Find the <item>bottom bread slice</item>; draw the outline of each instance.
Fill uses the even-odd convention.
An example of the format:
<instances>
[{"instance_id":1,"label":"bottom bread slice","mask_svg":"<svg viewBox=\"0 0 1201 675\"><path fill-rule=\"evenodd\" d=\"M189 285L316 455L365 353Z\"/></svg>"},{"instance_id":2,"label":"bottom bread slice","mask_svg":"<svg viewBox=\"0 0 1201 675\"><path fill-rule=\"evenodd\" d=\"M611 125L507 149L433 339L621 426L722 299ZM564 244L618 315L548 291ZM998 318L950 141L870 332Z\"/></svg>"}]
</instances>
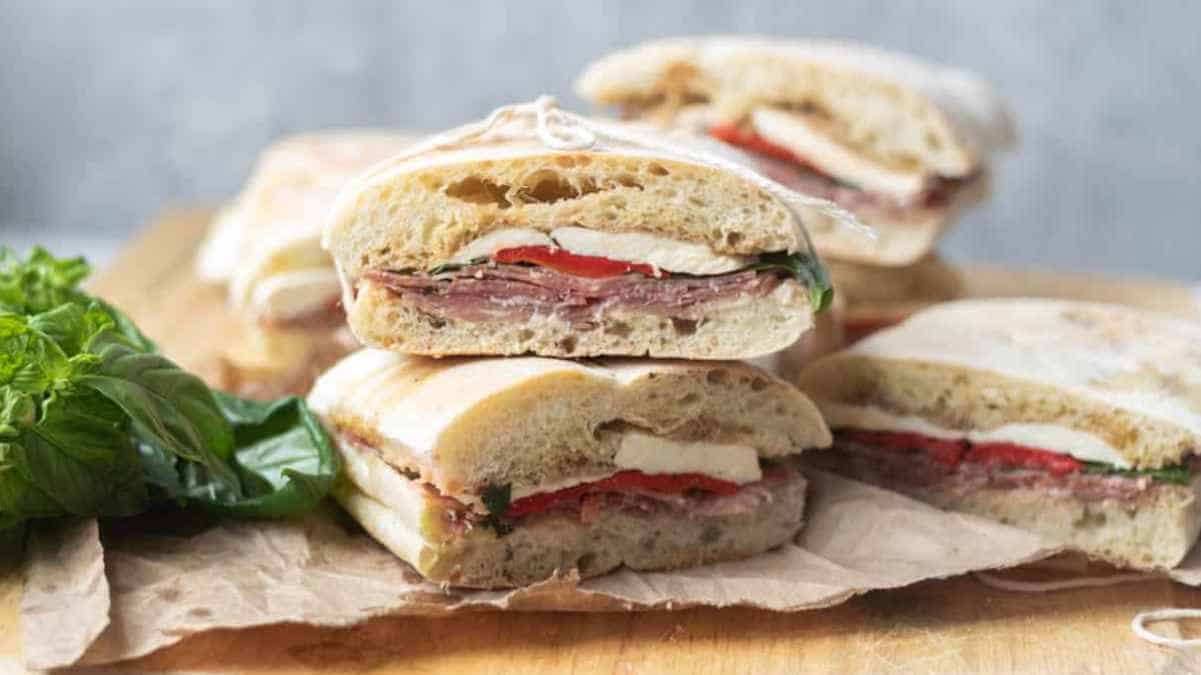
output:
<instances>
[{"instance_id":1,"label":"bottom bread slice","mask_svg":"<svg viewBox=\"0 0 1201 675\"><path fill-rule=\"evenodd\" d=\"M1106 497L1095 494L1081 495L1067 485L1051 486L1045 484L996 486L969 484L952 474L932 478L930 473L880 462L877 454L853 451L840 444L836 450L813 453L804 461L809 465L904 494L944 509L976 514L1036 533L1100 560L1123 567L1149 570L1173 568L1183 559L1201 534L1201 474L1194 474L1190 484L1185 485L1142 478L1120 478L1115 480L1136 481L1122 496Z\"/></svg>"},{"instance_id":2,"label":"bottom bread slice","mask_svg":"<svg viewBox=\"0 0 1201 675\"><path fill-rule=\"evenodd\" d=\"M484 524L469 524L449 514L447 500L428 486L402 477L364 480L365 489L345 478L334 490L335 498L372 536L431 581L448 585L481 588L519 587L577 570L581 578L603 574L624 565L635 570L667 570L747 557L770 550L792 540L803 524L806 483L800 472L790 466L783 475L744 488L736 495L711 498L703 504L702 513L668 504L650 510L609 503L585 518L580 511L554 510L521 518L509 528L498 529Z\"/></svg>"}]
</instances>

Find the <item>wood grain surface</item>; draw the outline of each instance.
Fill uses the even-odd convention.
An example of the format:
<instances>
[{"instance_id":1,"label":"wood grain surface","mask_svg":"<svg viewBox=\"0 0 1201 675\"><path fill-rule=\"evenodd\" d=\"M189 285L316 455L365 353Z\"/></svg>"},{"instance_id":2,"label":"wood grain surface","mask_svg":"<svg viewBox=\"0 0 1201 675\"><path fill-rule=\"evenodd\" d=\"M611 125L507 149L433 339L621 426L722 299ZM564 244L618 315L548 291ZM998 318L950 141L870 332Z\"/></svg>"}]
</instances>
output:
<instances>
[{"instance_id":1,"label":"wood grain surface","mask_svg":"<svg viewBox=\"0 0 1201 675\"><path fill-rule=\"evenodd\" d=\"M579 672L626 673L755 673L817 671L852 673L924 672L1159 673L1201 671L1199 657L1145 644L1130 631L1130 619L1140 610L1159 607L1201 607L1201 590L1158 580L1102 588L1035 595L994 590L969 576L869 594L832 609L791 614L739 609L702 609L622 614L477 613L442 619L386 618L339 630L290 625L195 635L173 647L114 669L121 672L197 671L287 673L366 671L377 673L426 672L543 673ZM209 211L172 211L128 247L109 269L98 275L90 288L126 310L175 360L203 372L220 346L238 338L237 323L224 308L222 289L199 284L191 274L191 259ZM1197 313L1190 289L1169 283L1007 270L988 266L966 267L972 295L1046 295L1118 301L1186 314ZM0 573L0 673L20 672L19 573ZM1159 633L1192 637L1188 626L1172 622L1157 625Z\"/></svg>"}]
</instances>

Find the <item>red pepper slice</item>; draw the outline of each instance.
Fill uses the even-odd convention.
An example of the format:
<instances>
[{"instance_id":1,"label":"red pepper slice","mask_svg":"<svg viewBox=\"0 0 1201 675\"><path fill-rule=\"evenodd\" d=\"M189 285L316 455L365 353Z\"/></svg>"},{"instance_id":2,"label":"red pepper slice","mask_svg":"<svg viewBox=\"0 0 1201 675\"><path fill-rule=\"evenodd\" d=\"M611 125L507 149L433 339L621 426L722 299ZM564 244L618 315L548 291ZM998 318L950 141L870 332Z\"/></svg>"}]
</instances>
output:
<instances>
[{"instance_id":1,"label":"red pepper slice","mask_svg":"<svg viewBox=\"0 0 1201 675\"><path fill-rule=\"evenodd\" d=\"M1046 451L1010 443L990 443L974 444L967 453L966 460L990 465L999 465L1029 469L1044 470L1060 476L1081 471L1084 467L1082 462L1070 456Z\"/></svg>"},{"instance_id":2,"label":"red pepper slice","mask_svg":"<svg viewBox=\"0 0 1201 675\"><path fill-rule=\"evenodd\" d=\"M848 430L839 433L850 439L873 447L897 450L916 449L926 451L934 461L953 468L963 461L985 464L1047 471L1059 476L1082 471L1085 464L1071 456L1011 443L995 442L975 444L960 440L947 440L914 433Z\"/></svg>"},{"instance_id":3,"label":"red pepper slice","mask_svg":"<svg viewBox=\"0 0 1201 675\"><path fill-rule=\"evenodd\" d=\"M733 495L739 490L739 484L696 473L672 474L647 474L640 471L632 470L619 472L607 478L550 492L539 493L513 500L504 515L511 518L517 518L575 502L590 494L641 490L672 494L679 494L692 490L699 490L720 495Z\"/></svg>"},{"instance_id":4,"label":"red pepper slice","mask_svg":"<svg viewBox=\"0 0 1201 675\"><path fill-rule=\"evenodd\" d=\"M788 148L771 142L753 131L731 123L710 127L709 134L715 138L729 144L766 156L803 165L811 166Z\"/></svg>"},{"instance_id":5,"label":"red pepper slice","mask_svg":"<svg viewBox=\"0 0 1201 675\"><path fill-rule=\"evenodd\" d=\"M915 433L850 430L841 433L852 440L869 446L897 450L926 450L935 461L952 468L958 465L969 445L965 441L941 439Z\"/></svg>"},{"instance_id":6,"label":"red pepper slice","mask_svg":"<svg viewBox=\"0 0 1201 675\"><path fill-rule=\"evenodd\" d=\"M602 278L618 276L633 272L649 277L663 276L650 264L624 262L601 257L575 254L560 248L547 246L521 246L497 251L492 258L498 263L531 263L576 276L592 278Z\"/></svg>"}]
</instances>

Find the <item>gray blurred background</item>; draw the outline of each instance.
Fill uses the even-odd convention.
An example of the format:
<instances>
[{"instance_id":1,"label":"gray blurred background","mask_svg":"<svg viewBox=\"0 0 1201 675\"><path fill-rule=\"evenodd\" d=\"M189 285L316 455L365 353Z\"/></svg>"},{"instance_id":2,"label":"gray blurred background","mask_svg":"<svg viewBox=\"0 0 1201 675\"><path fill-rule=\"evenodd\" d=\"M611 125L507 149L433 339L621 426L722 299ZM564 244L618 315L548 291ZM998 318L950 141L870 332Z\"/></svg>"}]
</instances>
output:
<instances>
[{"instance_id":1,"label":"gray blurred background","mask_svg":"<svg viewBox=\"0 0 1201 675\"><path fill-rule=\"evenodd\" d=\"M485 2L318 2L314 1L86 2L0 0L0 243L47 242L63 253L79 249L103 258L164 206L223 201L237 192L260 148L281 134L332 126L364 125L435 129L474 119L498 105L552 91L578 107L569 85L585 63L615 47L662 35L725 32L852 38L977 70L995 82L1014 106L1023 136L1020 149L1000 162L992 204L968 216L943 247L957 259L1200 279L1201 227L1197 199L1201 189L1201 41L1201 3L900 1L712 2L565 1Z\"/></svg>"}]
</instances>

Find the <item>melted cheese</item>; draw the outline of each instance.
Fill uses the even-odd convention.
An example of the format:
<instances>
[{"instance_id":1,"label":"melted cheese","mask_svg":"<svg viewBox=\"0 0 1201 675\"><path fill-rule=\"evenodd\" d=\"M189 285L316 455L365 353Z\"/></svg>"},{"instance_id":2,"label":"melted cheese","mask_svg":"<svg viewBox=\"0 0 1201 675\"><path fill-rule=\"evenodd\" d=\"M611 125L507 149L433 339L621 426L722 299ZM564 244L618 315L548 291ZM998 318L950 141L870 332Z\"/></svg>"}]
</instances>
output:
<instances>
[{"instance_id":1,"label":"melted cheese","mask_svg":"<svg viewBox=\"0 0 1201 675\"><path fill-rule=\"evenodd\" d=\"M742 445L705 442L680 442L636 431L624 432L614 463L620 468L627 470L638 470L648 474L668 474L699 473L715 478L741 484L756 482L762 478L757 451L753 447Z\"/></svg>"},{"instance_id":2,"label":"melted cheese","mask_svg":"<svg viewBox=\"0 0 1201 675\"><path fill-rule=\"evenodd\" d=\"M867 158L840 143L803 116L779 110L761 107L754 110L751 116L751 123L756 133L772 143L784 147L828 175L853 184L868 192L884 193L904 202L917 196L924 189L926 176L920 171L897 171Z\"/></svg>"},{"instance_id":3,"label":"melted cheese","mask_svg":"<svg viewBox=\"0 0 1201 675\"><path fill-rule=\"evenodd\" d=\"M340 483L334 487L334 495L341 504L356 517L357 521L395 553L416 566L427 543L422 535L422 525L430 511L430 503L419 483L407 479L372 452L350 449L342 445L343 467L353 487Z\"/></svg>"},{"instance_id":4,"label":"melted cheese","mask_svg":"<svg viewBox=\"0 0 1201 675\"><path fill-rule=\"evenodd\" d=\"M465 245L449 259L454 263L466 263L479 258L489 257L501 250L523 246L556 246L572 253L626 262L649 264L664 271L701 275L713 275L737 271L752 263L754 257L716 254L705 244L683 242L644 233L607 233L574 226L556 228L550 235L528 228L510 228L494 231Z\"/></svg>"},{"instance_id":5,"label":"melted cheese","mask_svg":"<svg viewBox=\"0 0 1201 675\"><path fill-rule=\"evenodd\" d=\"M601 257L625 262L646 263L665 271L702 275L721 274L738 270L752 263L751 257L716 254L705 244L683 242L644 233L608 233L572 226L556 228L551 234L561 247L573 253Z\"/></svg>"},{"instance_id":6,"label":"melted cheese","mask_svg":"<svg viewBox=\"0 0 1201 675\"><path fill-rule=\"evenodd\" d=\"M341 288L336 272L332 269L314 268L281 273L261 279L253 288L250 295L250 308L255 315L268 320L285 320L298 318L327 308L338 298Z\"/></svg>"},{"instance_id":7,"label":"melted cheese","mask_svg":"<svg viewBox=\"0 0 1201 675\"><path fill-rule=\"evenodd\" d=\"M534 494L551 492L605 479L621 471L636 470L648 474L673 474L696 473L742 485L759 481L762 477L758 453L752 446L703 442L681 442L637 431L629 431L622 434L614 462L616 470L604 473L575 476L561 480L537 485L514 485L511 489L511 499L517 499Z\"/></svg>"},{"instance_id":8,"label":"melted cheese","mask_svg":"<svg viewBox=\"0 0 1201 675\"><path fill-rule=\"evenodd\" d=\"M555 246L555 242L545 233L528 228L508 228L491 232L470 242L459 250L451 258L449 262L463 264L479 258L486 258L490 257L500 250L525 246Z\"/></svg>"},{"instance_id":9,"label":"melted cheese","mask_svg":"<svg viewBox=\"0 0 1201 675\"><path fill-rule=\"evenodd\" d=\"M936 438L952 440L965 439L973 443L1010 443L1071 456L1082 461L1106 463L1120 468L1131 468L1131 464L1103 439L1092 434L1057 425L1024 423L1007 424L988 431L965 431L945 429L916 416L897 416L879 409L870 407L832 411L826 415L831 427L850 427L873 431L913 433Z\"/></svg>"}]
</instances>

